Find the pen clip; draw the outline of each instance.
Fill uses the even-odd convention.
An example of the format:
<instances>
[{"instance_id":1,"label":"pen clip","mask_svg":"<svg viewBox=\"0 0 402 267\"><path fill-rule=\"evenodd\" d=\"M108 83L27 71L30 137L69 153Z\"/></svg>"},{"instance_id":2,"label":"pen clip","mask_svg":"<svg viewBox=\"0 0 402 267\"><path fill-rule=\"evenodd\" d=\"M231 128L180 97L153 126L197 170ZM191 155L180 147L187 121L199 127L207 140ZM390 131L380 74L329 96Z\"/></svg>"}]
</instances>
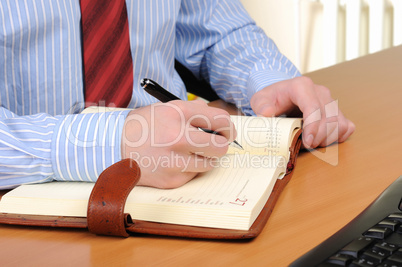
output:
<instances>
[{"instance_id":1,"label":"pen clip","mask_svg":"<svg viewBox=\"0 0 402 267\"><path fill-rule=\"evenodd\" d=\"M164 103L174 100L180 100L180 98L179 98L168 91L161 86L157 83L150 79L146 78L145 78L141 80L141 85L146 92L154 97L160 101Z\"/></svg>"}]
</instances>

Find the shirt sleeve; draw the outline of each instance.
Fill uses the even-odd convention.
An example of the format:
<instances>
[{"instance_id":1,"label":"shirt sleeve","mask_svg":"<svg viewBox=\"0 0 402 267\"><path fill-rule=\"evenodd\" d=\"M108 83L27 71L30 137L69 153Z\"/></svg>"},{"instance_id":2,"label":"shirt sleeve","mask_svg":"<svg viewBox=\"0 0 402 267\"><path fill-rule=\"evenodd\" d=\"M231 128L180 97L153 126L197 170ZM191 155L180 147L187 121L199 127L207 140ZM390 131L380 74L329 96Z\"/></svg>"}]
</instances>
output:
<instances>
[{"instance_id":1,"label":"shirt sleeve","mask_svg":"<svg viewBox=\"0 0 402 267\"><path fill-rule=\"evenodd\" d=\"M245 114L250 115L254 114L250 106L250 99L252 95L263 88L276 82L292 78L301 75L295 67L285 56L281 54L274 42L268 38L262 29L258 27L238 0L219 0L199 1L183 0L180 9L176 32L176 58L199 78L208 81L220 97L226 101L235 104L242 109Z\"/></svg>"},{"instance_id":2,"label":"shirt sleeve","mask_svg":"<svg viewBox=\"0 0 402 267\"><path fill-rule=\"evenodd\" d=\"M121 159L121 139L124 122L129 110L121 111L81 114L57 116L52 116L43 113L27 116L18 116L4 108L0 108L0 189L12 188L21 184L47 182L55 180L64 181L96 181L100 173L106 168Z\"/></svg>"}]
</instances>

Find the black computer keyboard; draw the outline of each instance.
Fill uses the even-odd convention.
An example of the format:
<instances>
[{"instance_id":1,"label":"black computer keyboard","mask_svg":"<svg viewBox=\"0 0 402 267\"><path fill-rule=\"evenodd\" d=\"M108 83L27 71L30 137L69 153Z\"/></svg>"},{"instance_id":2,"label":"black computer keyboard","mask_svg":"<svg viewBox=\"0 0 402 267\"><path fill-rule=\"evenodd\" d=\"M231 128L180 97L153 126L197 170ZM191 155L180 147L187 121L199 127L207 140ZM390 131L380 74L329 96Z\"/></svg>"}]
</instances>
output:
<instances>
[{"instance_id":1,"label":"black computer keyboard","mask_svg":"<svg viewBox=\"0 0 402 267\"><path fill-rule=\"evenodd\" d=\"M349 266L358 267L368 266L395 267L402 266L402 175L397 180L392 183L372 204L359 215L339 231L322 243L292 263L290 267L311 267L315 266L326 267Z\"/></svg>"}]
</instances>

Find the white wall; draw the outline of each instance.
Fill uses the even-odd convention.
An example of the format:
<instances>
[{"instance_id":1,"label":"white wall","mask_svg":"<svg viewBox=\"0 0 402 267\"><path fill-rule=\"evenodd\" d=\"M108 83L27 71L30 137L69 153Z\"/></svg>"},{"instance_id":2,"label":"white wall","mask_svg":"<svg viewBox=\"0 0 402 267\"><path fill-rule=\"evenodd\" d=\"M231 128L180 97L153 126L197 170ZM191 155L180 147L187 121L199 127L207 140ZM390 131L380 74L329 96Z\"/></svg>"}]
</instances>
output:
<instances>
[{"instance_id":1,"label":"white wall","mask_svg":"<svg viewBox=\"0 0 402 267\"><path fill-rule=\"evenodd\" d=\"M298 60L296 54L297 48L296 44L297 42L295 34L295 24L296 22L294 18L294 0L241 0L242 3L259 26L263 28L266 34L275 41L281 52L285 54L291 61L297 65Z\"/></svg>"},{"instance_id":2,"label":"white wall","mask_svg":"<svg viewBox=\"0 0 402 267\"><path fill-rule=\"evenodd\" d=\"M286 55L299 69L303 73L328 66L328 52L329 46L327 42L329 39L328 25L324 26L325 22L323 15L323 2L335 2L342 3L337 14L338 20L336 27L336 43L334 59L336 64L346 60L346 12L344 6L347 1L354 1L352 0L240 0L260 27L275 41L282 53ZM377 3L383 0L353 0L362 2L362 10L359 29L359 39L358 56L364 55L370 52L369 41L369 11L368 2ZM384 24L383 28L384 34L381 39L381 49L391 47L396 39L392 34L395 27L392 26L392 21L402 16L402 14L394 14L390 3L400 3L402 0L384 0L385 8L383 20ZM402 13L402 7L400 7L398 12Z\"/></svg>"}]
</instances>

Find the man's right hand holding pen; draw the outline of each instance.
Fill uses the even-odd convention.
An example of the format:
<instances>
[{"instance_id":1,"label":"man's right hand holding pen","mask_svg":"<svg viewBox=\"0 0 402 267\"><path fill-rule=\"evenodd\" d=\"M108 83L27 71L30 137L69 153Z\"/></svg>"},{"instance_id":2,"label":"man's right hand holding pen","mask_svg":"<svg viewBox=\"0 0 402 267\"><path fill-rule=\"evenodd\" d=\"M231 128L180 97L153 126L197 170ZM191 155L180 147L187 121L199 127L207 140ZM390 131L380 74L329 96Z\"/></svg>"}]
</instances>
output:
<instances>
[{"instance_id":1,"label":"man's right hand holding pen","mask_svg":"<svg viewBox=\"0 0 402 267\"><path fill-rule=\"evenodd\" d=\"M211 170L216 163L217 158L225 155L229 144L235 140L236 131L228 113L222 109L210 107L203 101L187 101L176 100L166 103L158 103L132 110L126 118L122 140L122 158L133 158L141 167L141 178L138 185L150 186L160 188L174 188L185 184L199 173ZM219 135L207 133L198 129L204 128L219 132Z\"/></svg>"}]
</instances>

